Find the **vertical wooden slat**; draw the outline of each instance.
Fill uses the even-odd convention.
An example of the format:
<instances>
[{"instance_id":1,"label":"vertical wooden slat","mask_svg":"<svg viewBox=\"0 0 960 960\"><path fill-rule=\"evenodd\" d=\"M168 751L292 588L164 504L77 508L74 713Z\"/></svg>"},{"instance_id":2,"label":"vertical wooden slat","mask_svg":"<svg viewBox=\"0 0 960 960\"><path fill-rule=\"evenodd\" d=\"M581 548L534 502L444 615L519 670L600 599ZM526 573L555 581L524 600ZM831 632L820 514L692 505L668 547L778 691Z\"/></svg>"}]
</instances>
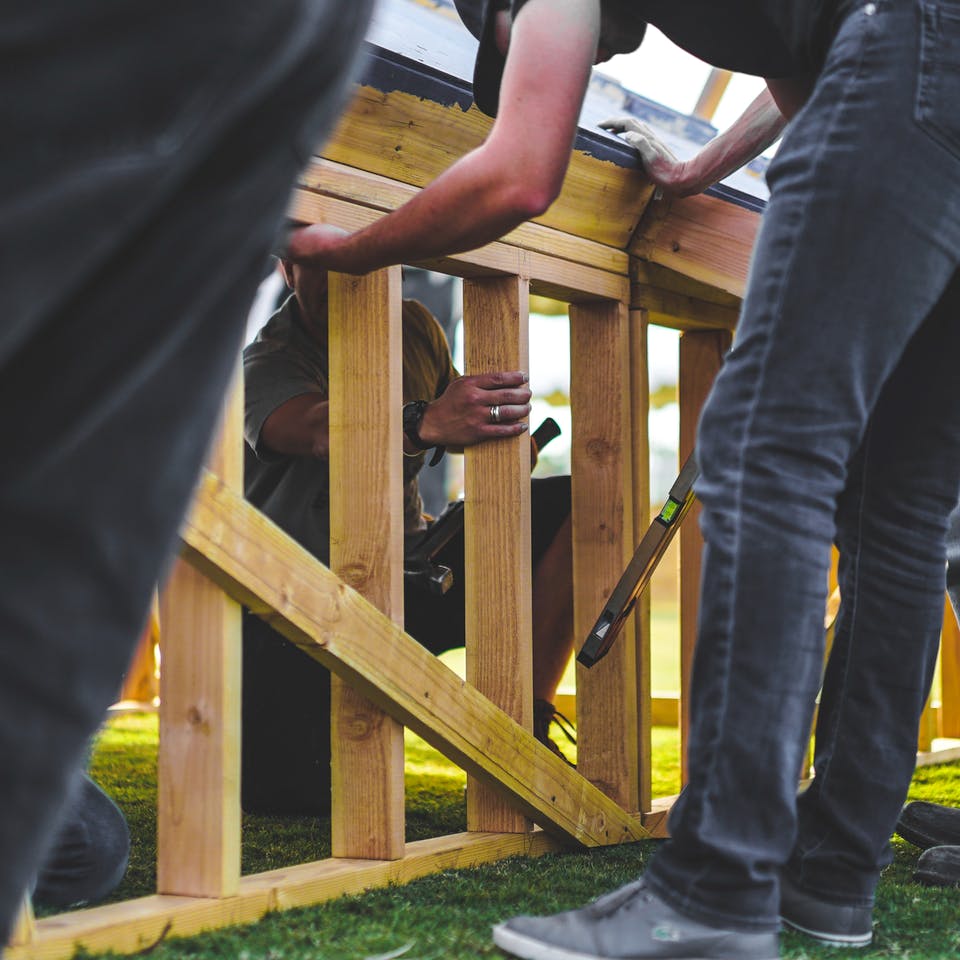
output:
<instances>
[{"instance_id":1,"label":"vertical wooden slat","mask_svg":"<svg viewBox=\"0 0 960 960\"><path fill-rule=\"evenodd\" d=\"M950 738L960 738L960 631L954 611L948 599L945 604L944 618L941 639L940 660L941 692L940 736Z\"/></svg>"},{"instance_id":2,"label":"vertical wooden slat","mask_svg":"<svg viewBox=\"0 0 960 960\"><path fill-rule=\"evenodd\" d=\"M605 300L570 307L571 331L572 486L573 496L574 599L575 636L580 642L590 630L633 553L632 458L629 430L631 405L629 315L625 304ZM639 810L638 667L635 627L631 626L601 662L589 669L577 665L578 709L578 770L628 811Z\"/></svg>"},{"instance_id":3,"label":"vertical wooden slat","mask_svg":"<svg viewBox=\"0 0 960 960\"><path fill-rule=\"evenodd\" d=\"M532 656L530 538L530 440L526 433L515 439L494 441L467 448L465 458L466 680L528 730L532 728ZM517 277L464 282L465 367L468 373L528 370L528 282ZM494 790L471 777L468 781L467 829L477 831L523 832L531 828L529 821L506 803Z\"/></svg>"},{"instance_id":4,"label":"vertical wooden slat","mask_svg":"<svg viewBox=\"0 0 960 960\"><path fill-rule=\"evenodd\" d=\"M31 900L29 896L25 896L19 913L14 924L9 946L29 945L33 942L35 933L35 923ZM0 944L0 950L2 950L2 944Z\"/></svg>"},{"instance_id":5,"label":"vertical wooden slat","mask_svg":"<svg viewBox=\"0 0 960 960\"><path fill-rule=\"evenodd\" d=\"M403 624L402 381L402 292L399 266L361 277L331 275L329 297L331 569L396 622ZM335 857L398 859L404 855L404 757L402 725L332 675L332 850Z\"/></svg>"},{"instance_id":6,"label":"vertical wooden slat","mask_svg":"<svg viewBox=\"0 0 960 960\"><path fill-rule=\"evenodd\" d=\"M197 571L178 558L160 600L162 650L160 733L158 764L158 892L166 894L219 897L236 895L240 877L240 760L241 608ZM209 465L230 488L243 490L243 380L238 370L228 398L221 435Z\"/></svg>"},{"instance_id":7,"label":"vertical wooden slat","mask_svg":"<svg viewBox=\"0 0 960 960\"><path fill-rule=\"evenodd\" d=\"M633 538L631 546L638 544L648 528L650 517L650 471L649 416L650 403L648 349L648 315L646 310L631 311L629 319L631 418L629 431L632 459L633 513ZM650 591L646 590L638 600L633 615L636 630L637 650L637 720L639 760L638 785L639 810L647 813L652 807L652 692L651 669L651 608Z\"/></svg>"},{"instance_id":8,"label":"vertical wooden slat","mask_svg":"<svg viewBox=\"0 0 960 960\"><path fill-rule=\"evenodd\" d=\"M699 415L730 342L730 335L726 330L684 331L680 337L678 394L680 413L679 462L683 463L694 448ZM689 728L689 698L693 657L696 639L701 565L702 539L699 526L700 505L694 502L679 532L680 558L680 632L681 636L680 721L682 775L685 783L687 766L687 739Z\"/></svg>"}]
</instances>

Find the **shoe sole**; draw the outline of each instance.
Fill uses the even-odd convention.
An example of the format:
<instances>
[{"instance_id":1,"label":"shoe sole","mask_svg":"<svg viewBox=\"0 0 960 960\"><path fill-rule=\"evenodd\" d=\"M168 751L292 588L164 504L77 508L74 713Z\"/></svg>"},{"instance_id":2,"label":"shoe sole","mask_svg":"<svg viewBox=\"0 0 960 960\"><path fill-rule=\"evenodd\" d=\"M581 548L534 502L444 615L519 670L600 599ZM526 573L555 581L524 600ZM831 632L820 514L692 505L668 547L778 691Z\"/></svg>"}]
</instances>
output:
<instances>
[{"instance_id":1,"label":"shoe sole","mask_svg":"<svg viewBox=\"0 0 960 960\"><path fill-rule=\"evenodd\" d=\"M606 957L591 953L584 953L549 944L509 929L504 923L493 928L493 941L500 949L524 960L614 960L614 958ZM702 956L676 954L671 960L719 960L715 957L711 958ZM764 958L754 958L754 960L779 960L779 954ZM615 960L634 960L629 955Z\"/></svg>"},{"instance_id":2,"label":"shoe sole","mask_svg":"<svg viewBox=\"0 0 960 960\"><path fill-rule=\"evenodd\" d=\"M872 941L873 935L872 931L868 934L837 934L811 929L781 916L782 925L808 936L826 945L842 947L859 948L868 946Z\"/></svg>"},{"instance_id":3,"label":"shoe sole","mask_svg":"<svg viewBox=\"0 0 960 960\"><path fill-rule=\"evenodd\" d=\"M914 873L912 878L914 882L925 886L936 887L943 889L954 888L960 886L960 879L955 875L944 874L933 871L926 871L918 869Z\"/></svg>"},{"instance_id":4,"label":"shoe sole","mask_svg":"<svg viewBox=\"0 0 960 960\"><path fill-rule=\"evenodd\" d=\"M926 850L935 846L944 845L943 842L910 827L902 825L898 823L895 829L896 834L901 838L922 850Z\"/></svg>"}]
</instances>

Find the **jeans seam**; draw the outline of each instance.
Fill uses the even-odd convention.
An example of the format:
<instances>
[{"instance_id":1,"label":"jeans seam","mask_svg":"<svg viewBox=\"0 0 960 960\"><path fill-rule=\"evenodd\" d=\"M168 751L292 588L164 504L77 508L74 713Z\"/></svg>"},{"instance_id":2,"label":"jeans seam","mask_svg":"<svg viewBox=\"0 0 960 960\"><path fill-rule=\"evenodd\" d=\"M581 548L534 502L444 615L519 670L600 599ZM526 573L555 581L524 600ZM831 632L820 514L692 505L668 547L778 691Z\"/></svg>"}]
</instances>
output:
<instances>
[{"instance_id":1,"label":"jeans seam","mask_svg":"<svg viewBox=\"0 0 960 960\"><path fill-rule=\"evenodd\" d=\"M850 639L846 646L841 685L837 698L839 706L833 717L827 740L831 748L822 772L816 774L819 783L818 790L823 794L828 788L837 734L840 724L840 715L846 704L850 676L851 648L855 636L859 609L857 601L859 591L854 587L852 591L853 597L849 620L848 632ZM867 465L869 460L872 435L872 429L869 425L864 437L863 462L861 470L862 481L857 510L857 545L851 564L851 581L857 582L860 576L863 542L863 526L867 496L869 489L869 471ZM829 830L825 830L819 840L812 846L804 850L801 860L801 879L803 875L802 858L814 853L826 842ZM836 649L836 637L833 648Z\"/></svg>"}]
</instances>

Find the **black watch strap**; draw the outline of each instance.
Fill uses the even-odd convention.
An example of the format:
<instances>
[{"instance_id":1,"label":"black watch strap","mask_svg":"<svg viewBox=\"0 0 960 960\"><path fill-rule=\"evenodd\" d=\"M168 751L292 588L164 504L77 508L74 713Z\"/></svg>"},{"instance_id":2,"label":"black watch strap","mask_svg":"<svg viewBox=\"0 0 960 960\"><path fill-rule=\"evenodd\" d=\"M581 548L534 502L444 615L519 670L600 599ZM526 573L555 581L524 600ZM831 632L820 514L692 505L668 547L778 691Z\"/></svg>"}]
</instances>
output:
<instances>
[{"instance_id":1,"label":"black watch strap","mask_svg":"<svg viewBox=\"0 0 960 960\"><path fill-rule=\"evenodd\" d=\"M425 400L420 399L406 403L402 409L402 423L404 433L413 445L419 450L427 450L433 445L425 442L420 438L419 431L425 410L428 404Z\"/></svg>"}]
</instances>

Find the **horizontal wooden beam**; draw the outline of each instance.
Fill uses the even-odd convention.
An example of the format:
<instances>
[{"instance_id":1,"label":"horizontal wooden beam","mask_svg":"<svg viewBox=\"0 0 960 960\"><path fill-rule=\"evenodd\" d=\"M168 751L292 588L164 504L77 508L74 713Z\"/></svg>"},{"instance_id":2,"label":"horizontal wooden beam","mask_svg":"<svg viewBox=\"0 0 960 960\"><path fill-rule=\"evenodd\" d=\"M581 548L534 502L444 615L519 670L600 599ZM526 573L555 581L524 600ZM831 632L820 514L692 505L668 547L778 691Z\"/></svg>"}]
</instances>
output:
<instances>
[{"instance_id":1,"label":"horizontal wooden beam","mask_svg":"<svg viewBox=\"0 0 960 960\"><path fill-rule=\"evenodd\" d=\"M433 180L457 159L482 143L490 130L491 120L474 107L464 111L458 102L444 103L399 90L381 90L371 86L359 86L349 107L321 154L326 158L420 188ZM638 169L633 169L574 150L560 197L537 222L577 236L624 250L630 240L654 188Z\"/></svg>"},{"instance_id":2,"label":"horizontal wooden beam","mask_svg":"<svg viewBox=\"0 0 960 960\"><path fill-rule=\"evenodd\" d=\"M243 877L236 896L220 899L158 895L66 913L38 921L31 942L6 948L5 960L69 960L81 946L89 952L145 953L168 937L184 937L227 926L255 922L270 912L304 906L394 883L404 883L441 870L471 867L517 855L537 856L560 849L558 842L540 830L530 834L464 833L409 843L406 855L401 860L383 861L330 859Z\"/></svg>"},{"instance_id":3,"label":"horizontal wooden beam","mask_svg":"<svg viewBox=\"0 0 960 960\"><path fill-rule=\"evenodd\" d=\"M464 278L475 278L498 275L517 275L530 281L532 292L570 302L602 299L627 300L629 296L629 284L626 254L617 262L618 273L503 241L499 241L456 256L411 262L413 265ZM381 210L329 195L323 195L301 188L295 192L289 211L290 217L306 223L325 222L352 231L367 226L383 216ZM544 249L548 249L547 240L543 239Z\"/></svg>"},{"instance_id":4,"label":"horizontal wooden beam","mask_svg":"<svg viewBox=\"0 0 960 960\"><path fill-rule=\"evenodd\" d=\"M663 267L740 298L744 295L750 258L761 216L758 212L714 196L699 195L685 198L664 198L651 203L629 247L629 252L640 259Z\"/></svg>"},{"instance_id":5,"label":"horizontal wooden beam","mask_svg":"<svg viewBox=\"0 0 960 960\"><path fill-rule=\"evenodd\" d=\"M649 323L681 330L713 329L734 330L738 321L740 310L700 300L681 294L659 288L635 284L631 288L631 310L645 310Z\"/></svg>"},{"instance_id":6,"label":"horizontal wooden beam","mask_svg":"<svg viewBox=\"0 0 960 960\"><path fill-rule=\"evenodd\" d=\"M300 177L301 188L318 195L334 197L382 212L393 210L414 197L420 188L322 158L314 158ZM534 222L527 222L504 236L502 242L547 254L552 257L622 275L629 272L629 255L621 249L583 238Z\"/></svg>"},{"instance_id":7,"label":"horizontal wooden beam","mask_svg":"<svg viewBox=\"0 0 960 960\"><path fill-rule=\"evenodd\" d=\"M273 627L470 774L500 790L526 815L550 832L588 847L641 839L648 835L638 822L403 631L236 493L207 471L200 482L191 516L182 531L183 556L228 594L268 621Z\"/></svg>"}]
</instances>

